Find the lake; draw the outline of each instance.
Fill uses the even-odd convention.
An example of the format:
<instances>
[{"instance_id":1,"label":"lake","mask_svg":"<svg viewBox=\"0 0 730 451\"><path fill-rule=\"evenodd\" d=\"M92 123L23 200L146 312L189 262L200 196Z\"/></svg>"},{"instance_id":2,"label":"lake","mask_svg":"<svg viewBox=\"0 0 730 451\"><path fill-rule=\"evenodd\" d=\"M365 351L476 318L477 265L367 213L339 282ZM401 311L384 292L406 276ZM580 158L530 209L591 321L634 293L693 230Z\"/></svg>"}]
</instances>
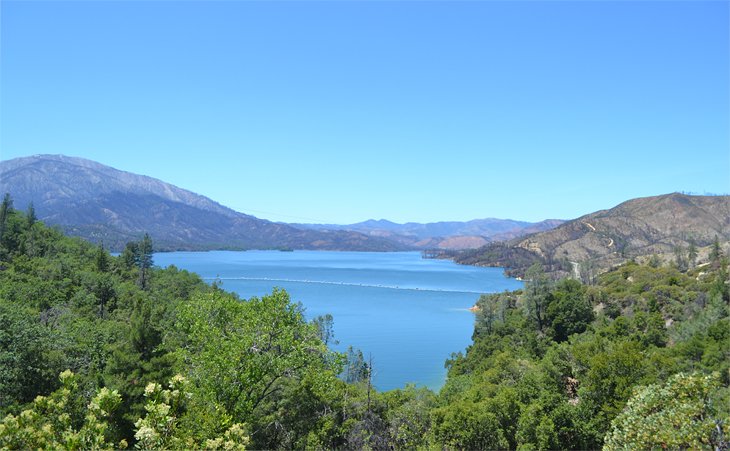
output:
<instances>
[{"instance_id":1,"label":"lake","mask_svg":"<svg viewBox=\"0 0 730 451\"><path fill-rule=\"evenodd\" d=\"M273 287L285 288L294 301L301 302L309 319L328 313L333 314L335 339L340 342L332 347L343 352L349 346L361 349L366 358L372 354L374 385L380 390L399 389L407 383L415 383L437 390L443 385L446 375L444 362L452 353L462 351L470 344L475 316L468 310L482 294L517 289L523 285L520 281L504 277L501 269L458 265L448 260L423 259L418 252L379 253L375 252L279 251L212 251L158 253L153 256L155 264L162 267L171 265L197 273L208 281L220 279L223 289L235 292L245 299L270 293Z\"/></svg>"}]
</instances>

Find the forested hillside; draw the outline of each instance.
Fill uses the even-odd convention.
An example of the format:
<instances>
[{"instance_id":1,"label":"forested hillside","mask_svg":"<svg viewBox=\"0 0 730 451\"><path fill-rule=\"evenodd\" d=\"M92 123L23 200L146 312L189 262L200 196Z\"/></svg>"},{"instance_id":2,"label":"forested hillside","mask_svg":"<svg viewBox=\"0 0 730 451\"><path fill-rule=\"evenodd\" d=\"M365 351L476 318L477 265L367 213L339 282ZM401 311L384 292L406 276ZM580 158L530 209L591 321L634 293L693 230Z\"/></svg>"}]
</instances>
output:
<instances>
[{"instance_id":1,"label":"forested hillside","mask_svg":"<svg viewBox=\"0 0 730 451\"><path fill-rule=\"evenodd\" d=\"M153 178L123 171L86 159L57 155L36 155L0 162L0 193L11 192L19 209L24 209L33 204L39 218L50 224L59 226L67 233L97 243L103 242L113 250L121 250L127 241L138 239L146 232L153 238L160 250L261 249L288 249L386 251L404 250L408 247L386 239L355 232L302 230L284 224L271 222L232 210L208 198Z\"/></svg>"},{"instance_id":2,"label":"forested hillside","mask_svg":"<svg viewBox=\"0 0 730 451\"><path fill-rule=\"evenodd\" d=\"M683 273L673 267L652 267L631 262L599 277L594 286L567 279L556 282L548 279L537 264L529 269L524 291L481 296L472 344L465 355L455 356L449 363L449 378L439 397L440 405L433 413L433 431L436 442L467 449L515 448L525 445L539 449L588 449L709 448L727 442L730 423L728 389L730 381L730 322L728 318L729 293L727 263L717 253L708 265Z\"/></svg>"},{"instance_id":3,"label":"forested hillside","mask_svg":"<svg viewBox=\"0 0 730 451\"><path fill-rule=\"evenodd\" d=\"M301 307L280 289L264 297L242 300L184 270L155 268L151 256L153 244L148 238L129 244L120 256L113 257L101 247L67 236L36 221L33 212L16 212L7 196L0 209L0 428L0 449L58 448L229 449L396 449L445 448L450 449L667 448L727 446L729 430L730 334L727 259L715 248L706 264L683 271L671 266L627 264L585 285L573 280L552 281L534 266L522 291L481 296L479 301L472 347L448 360L449 376L439 394L415 386L383 393L370 389L370 368L356 349L342 355L327 348L335 330L331 316L306 322Z\"/></svg>"}]
</instances>

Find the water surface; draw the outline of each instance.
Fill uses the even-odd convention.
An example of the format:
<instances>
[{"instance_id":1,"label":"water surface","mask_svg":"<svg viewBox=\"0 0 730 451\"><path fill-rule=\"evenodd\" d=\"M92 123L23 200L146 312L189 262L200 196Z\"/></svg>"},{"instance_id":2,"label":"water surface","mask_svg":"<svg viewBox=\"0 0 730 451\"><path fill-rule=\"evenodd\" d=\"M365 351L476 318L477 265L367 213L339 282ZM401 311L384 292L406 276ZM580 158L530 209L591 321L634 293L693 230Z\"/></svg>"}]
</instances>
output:
<instances>
[{"instance_id":1,"label":"water surface","mask_svg":"<svg viewBox=\"0 0 730 451\"><path fill-rule=\"evenodd\" d=\"M286 288L293 300L303 303L308 319L328 313L334 316L335 349L344 350L350 345L362 350L366 357L372 355L374 371L374 385L381 390L399 388L410 382L436 389L440 388L445 379L444 361L454 352L463 351L471 340L474 316L468 310L481 294L521 288L521 282L504 277L501 269L465 266L444 260L422 259L419 252L384 253L307 251L284 252L276 251L161 252L154 256L155 264L163 267L173 264L179 268L195 272L209 281L219 278L223 288L237 293L243 298L266 295L275 287Z\"/></svg>"}]
</instances>

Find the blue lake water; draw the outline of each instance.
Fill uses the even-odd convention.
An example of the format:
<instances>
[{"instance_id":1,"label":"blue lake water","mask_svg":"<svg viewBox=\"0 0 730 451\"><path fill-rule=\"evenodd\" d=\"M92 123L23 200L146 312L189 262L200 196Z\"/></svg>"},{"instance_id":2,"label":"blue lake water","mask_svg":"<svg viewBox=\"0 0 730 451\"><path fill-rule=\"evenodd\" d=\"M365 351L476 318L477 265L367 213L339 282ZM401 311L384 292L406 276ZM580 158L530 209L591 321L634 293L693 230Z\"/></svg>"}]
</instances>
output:
<instances>
[{"instance_id":1,"label":"blue lake water","mask_svg":"<svg viewBox=\"0 0 730 451\"><path fill-rule=\"evenodd\" d=\"M343 351L349 346L361 349L366 357L372 354L374 373L374 385L380 390L402 388L407 382L439 389L445 380L444 361L454 352L462 351L470 344L474 318L469 309L481 294L521 288L521 282L504 277L501 269L464 266L445 260L422 259L419 252L384 253L307 251L284 252L276 251L161 252L154 255L154 264L163 267L173 264L179 268L198 273L209 282L216 278L221 280L223 289L237 293L243 298L266 295L275 287L286 288L293 300L303 303L308 318L329 313L334 316L335 349Z\"/></svg>"}]
</instances>

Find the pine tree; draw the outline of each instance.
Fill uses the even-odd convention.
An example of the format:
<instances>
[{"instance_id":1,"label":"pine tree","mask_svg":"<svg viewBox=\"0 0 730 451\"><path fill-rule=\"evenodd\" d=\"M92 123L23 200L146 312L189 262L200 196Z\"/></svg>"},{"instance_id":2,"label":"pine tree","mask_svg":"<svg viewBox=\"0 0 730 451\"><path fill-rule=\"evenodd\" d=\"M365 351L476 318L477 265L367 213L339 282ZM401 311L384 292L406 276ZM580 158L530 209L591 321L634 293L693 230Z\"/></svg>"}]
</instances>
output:
<instances>
[{"instance_id":1,"label":"pine tree","mask_svg":"<svg viewBox=\"0 0 730 451\"><path fill-rule=\"evenodd\" d=\"M722 257L722 251L720 245L718 236L716 234L712 247L710 254L710 260L714 265L718 265Z\"/></svg>"},{"instance_id":2,"label":"pine tree","mask_svg":"<svg viewBox=\"0 0 730 451\"><path fill-rule=\"evenodd\" d=\"M130 270L137 266L138 266L138 242L128 242L125 247L121 255L121 258L125 268L128 270Z\"/></svg>"},{"instance_id":3,"label":"pine tree","mask_svg":"<svg viewBox=\"0 0 730 451\"><path fill-rule=\"evenodd\" d=\"M28 226L28 228L32 227L33 225L37 220L37 218L34 206L32 200L28 205L27 209L26 218Z\"/></svg>"},{"instance_id":4,"label":"pine tree","mask_svg":"<svg viewBox=\"0 0 730 451\"><path fill-rule=\"evenodd\" d=\"M139 279L138 283L141 289L147 289L149 284L149 272L153 265L153 257L152 259L153 248L152 241L149 235L146 232L143 238L138 245L138 251Z\"/></svg>"},{"instance_id":5,"label":"pine tree","mask_svg":"<svg viewBox=\"0 0 730 451\"><path fill-rule=\"evenodd\" d=\"M5 229L7 218L13 210L13 202L11 197L9 193L6 193L0 206L0 240L2 237Z\"/></svg>"},{"instance_id":6,"label":"pine tree","mask_svg":"<svg viewBox=\"0 0 730 451\"><path fill-rule=\"evenodd\" d=\"M359 383L367 380L369 368L367 363L364 358L362 351L349 346L346 355L346 362L343 374L344 380L348 383Z\"/></svg>"},{"instance_id":7,"label":"pine tree","mask_svg":"<svg viewBox=\"0 0 730 451\"><path fill-rule=\"evenodd\" d=\"M525 276L524 299L528 316L532 319L540 332L546 325L546 310L550 300L550 282L543 269L541 264L535 262L526 272Z\"/></svg>"},{"instance_id":8,"label":"pine tree","mask_svg":"<svg viewBox=\"0 0 730 451\"><path fill-rule=\"evenodd\" d=\"M95 259L95 264L97 272L104 273L108 271L109 267L109 257L106 251L102 242L97 248Z\"/></svg>"},{"instance_id":9,"label":"pine tree","mask_svg":"<svg viewBox=\"0 0 730 451\"><path fill-rule=\"evenodd\" d=\"M678 270L683 272L687 270L688 268L687 262L684 257L684 250L682 246L679 245L674 247L675 261L676 266Z\"/></svg>"}]
</instances>

